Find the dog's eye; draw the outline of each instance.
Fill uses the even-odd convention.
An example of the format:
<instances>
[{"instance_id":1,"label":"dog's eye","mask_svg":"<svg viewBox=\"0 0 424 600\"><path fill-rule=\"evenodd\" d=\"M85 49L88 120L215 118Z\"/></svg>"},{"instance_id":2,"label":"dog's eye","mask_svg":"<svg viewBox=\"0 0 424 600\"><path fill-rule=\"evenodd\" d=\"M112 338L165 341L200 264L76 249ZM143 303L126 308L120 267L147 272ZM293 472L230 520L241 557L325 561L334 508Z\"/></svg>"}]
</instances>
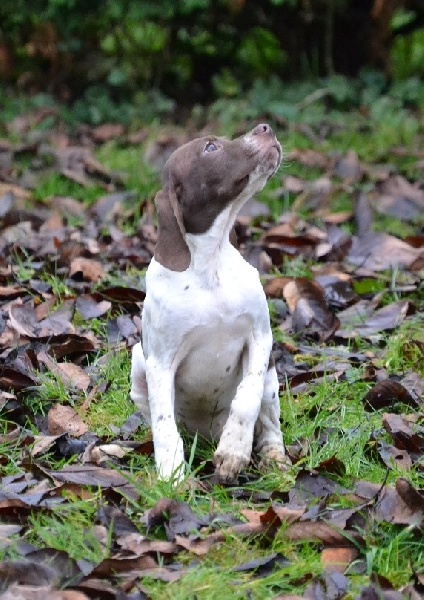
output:
<instances>
[{"instance_id":1,"label":"dog's eye","mask_svg":"<svg viewBox=\"0 0 424 600\"><path fill-rule=\"evenodd\" d=\"M204 152L208 152L207 153L216 151L217 149L218 151L218 146L213 142L208 142L205 147Z\"/></svg>"}]
</instances>

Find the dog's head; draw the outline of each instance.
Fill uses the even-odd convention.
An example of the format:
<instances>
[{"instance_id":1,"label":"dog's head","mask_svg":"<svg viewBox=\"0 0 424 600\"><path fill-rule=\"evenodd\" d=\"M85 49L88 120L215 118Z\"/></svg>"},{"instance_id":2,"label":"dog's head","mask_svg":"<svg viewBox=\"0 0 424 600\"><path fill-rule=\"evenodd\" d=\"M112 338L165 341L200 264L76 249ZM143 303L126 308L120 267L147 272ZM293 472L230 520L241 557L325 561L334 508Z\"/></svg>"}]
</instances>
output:
<instances>
[{"instance_id":1,"label":"dog's head","mask_svg":"<svg viewBox=\"0 0 424 600\"><path fill-rule=\"evenodd\" d=\"M269 178L273 175L280 165L282 156L281 147L269 125L261 124L245 135L232 140L213 136L198 138L178 148L169 158L165 166L163 176L163 188L155 198L158 213L159 229L158 242L154 257L167 268L178 271L186 270L190 263L190 254L185 239L187 233L197 235L206 234L218 215L230 205L236 205L238 211L244 203L255 193L262 189Z\"/></svg>"}]
</instances>

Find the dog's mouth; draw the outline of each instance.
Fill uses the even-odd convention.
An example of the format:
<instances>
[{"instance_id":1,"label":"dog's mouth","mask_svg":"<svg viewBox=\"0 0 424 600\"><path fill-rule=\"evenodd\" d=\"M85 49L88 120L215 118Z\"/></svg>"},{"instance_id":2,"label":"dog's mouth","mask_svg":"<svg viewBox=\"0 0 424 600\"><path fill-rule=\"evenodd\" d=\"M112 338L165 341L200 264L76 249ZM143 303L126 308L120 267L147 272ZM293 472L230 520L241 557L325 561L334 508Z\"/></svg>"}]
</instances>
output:
<instances>
[{"instance_id":1,"label":"dog's mouth","mask_svg":"<svg viewBox=\"0 0 424 600\"><path fill-rule=\"evenodd\" d=\"M277 143L271 146L264 154L264 161L268 168L269 172L268 178L275 174L279 167L281 163L282 157L282 153L281 146Z\"/></svg>"}]
</instances>

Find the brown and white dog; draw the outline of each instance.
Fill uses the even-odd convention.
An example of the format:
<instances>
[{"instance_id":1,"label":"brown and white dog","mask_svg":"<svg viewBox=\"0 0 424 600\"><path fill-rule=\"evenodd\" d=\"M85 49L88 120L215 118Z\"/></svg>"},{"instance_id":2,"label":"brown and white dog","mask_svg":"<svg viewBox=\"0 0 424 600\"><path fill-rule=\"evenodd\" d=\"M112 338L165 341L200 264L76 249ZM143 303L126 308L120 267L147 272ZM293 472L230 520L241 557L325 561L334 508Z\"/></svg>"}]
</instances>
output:
<instances>
[{"instance_id":1,"label":"brown and white dog","mask_svg":"<svg viewBox=\"0 0 424 600\"><path fill-rule=\"evenodd\" d=\"M281 147L269 125L261 124L245 135L233 140L211 136L196 139L178 148L169 158L164 168L163 187L155 198L158 215L158 242L146 278L147 293L142 314L142 342L135 345L132 353L131 397L152 428L156 464L160 477L181 479L184 474L184 449L177 422L189 431L219 441L213 458L219 481L233 481L241 469L249 464L253 447L265 461L286 462L279 420L280 411L277 376L270 357L272 342L268 306L257 271L245 261L228 238L239 210L252 195L261 190L280 165L282 156Z\"/></svg>"}]
</instances>

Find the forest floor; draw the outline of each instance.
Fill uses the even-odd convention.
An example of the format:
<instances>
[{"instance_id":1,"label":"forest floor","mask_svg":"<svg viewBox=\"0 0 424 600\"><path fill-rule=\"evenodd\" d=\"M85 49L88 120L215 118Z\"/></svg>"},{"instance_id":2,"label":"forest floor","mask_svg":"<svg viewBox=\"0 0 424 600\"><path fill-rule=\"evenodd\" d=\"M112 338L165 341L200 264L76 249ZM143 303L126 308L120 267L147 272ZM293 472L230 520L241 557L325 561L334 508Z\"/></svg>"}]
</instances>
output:
<instances>
[{"instance_id":1,"label":"forest floor","mask_svg":"<svg viewBox=\"0 0 424 600\"><path fill-rule=\"evenodd\" d=\"M272 123L285 152L284 164L262 193L244 208L236 224L241 253L259 269L269 302L281 396L281 423L292 468L284 473L275 468L264 474L253 463L234 486L218 486L212 481L212 448L201 440L187 440L189 473L178 487L156 479L150 433L129 399L130 348L139 340L145 276L156 238L153 197L160 186L160 171L169 152L199 132L198 127L149 126L133 129L118 124L66 127L55 110L35 109L1 124L0 159L0 599L104 600L253 598L372 599L423 598L424 579L424 115L407 111L385 112L369 114L359 111ZM201 130L226 135L245 132L257 123L240 120L227 127L212 122Z\"/></svg>"}]
</instances>

